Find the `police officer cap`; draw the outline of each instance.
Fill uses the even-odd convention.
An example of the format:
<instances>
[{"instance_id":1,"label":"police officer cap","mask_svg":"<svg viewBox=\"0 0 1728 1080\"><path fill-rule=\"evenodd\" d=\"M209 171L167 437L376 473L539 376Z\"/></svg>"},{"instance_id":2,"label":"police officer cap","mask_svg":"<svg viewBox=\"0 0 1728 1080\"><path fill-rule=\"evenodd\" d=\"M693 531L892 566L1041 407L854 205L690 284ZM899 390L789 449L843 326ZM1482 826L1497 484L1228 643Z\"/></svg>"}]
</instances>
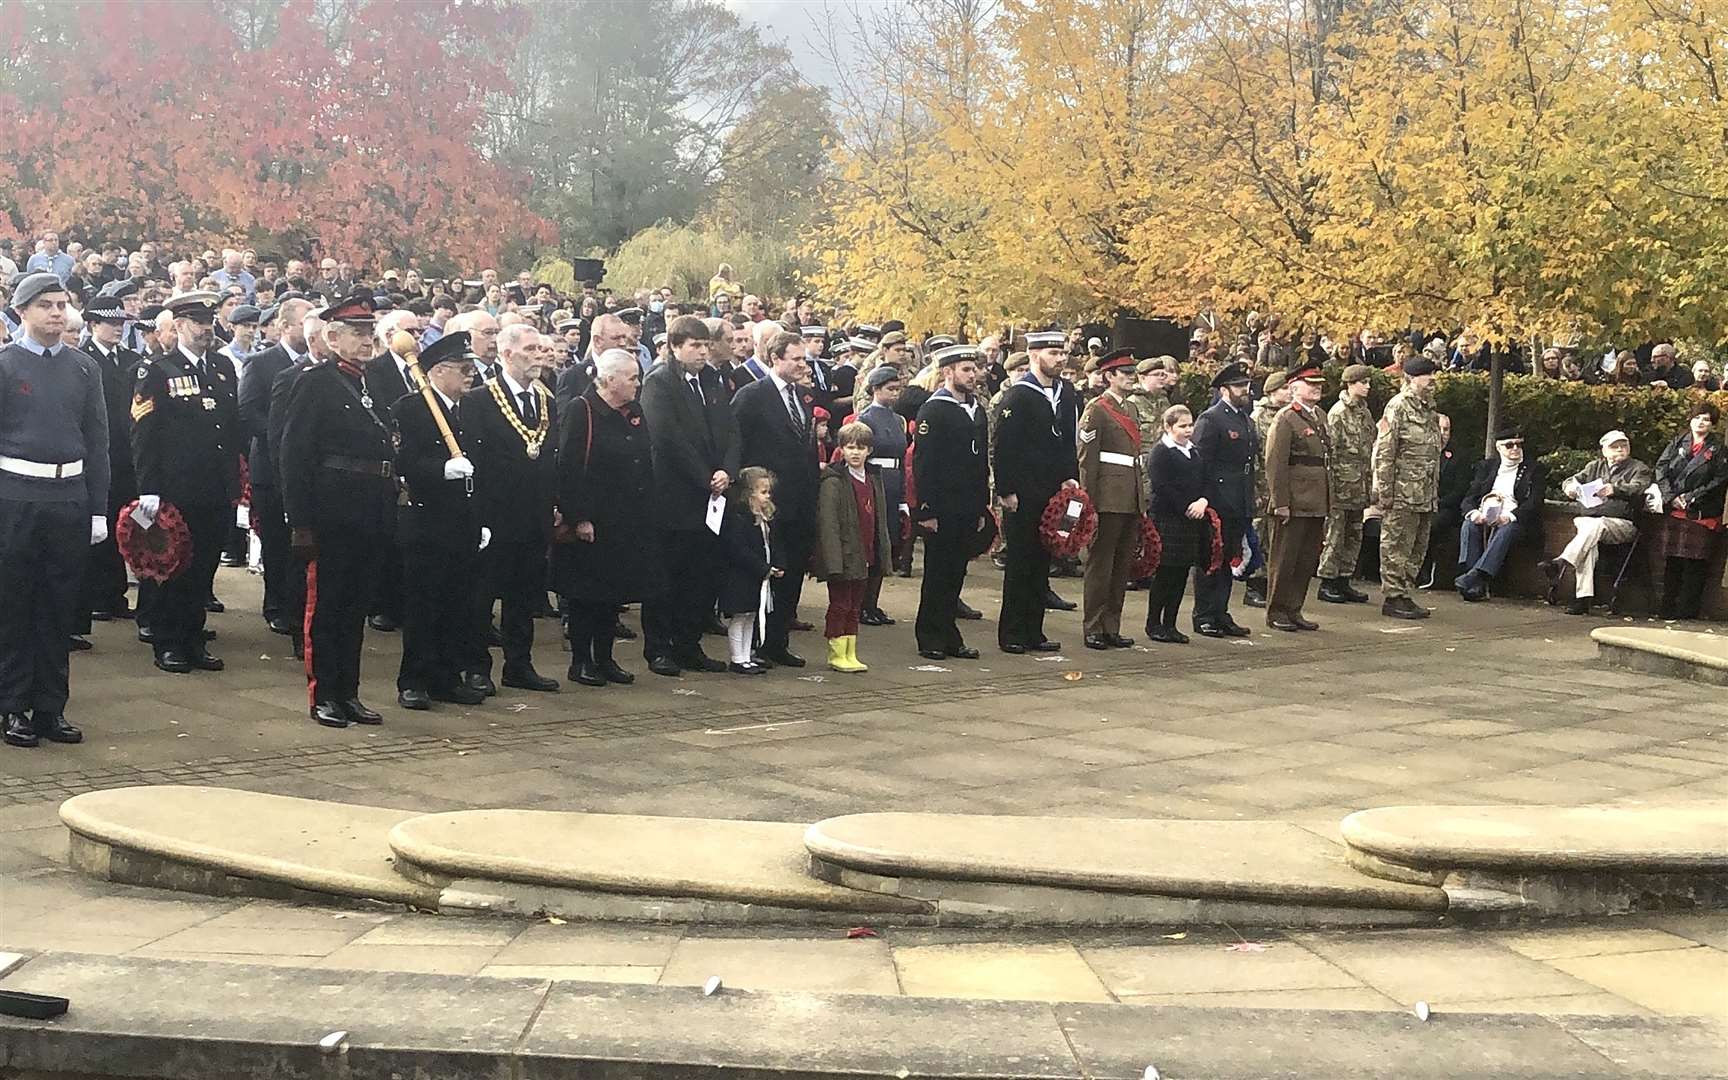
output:
<instances>
[{"instance_id":1,"label":"police officer cap","mask_svg":"<svg viewBox=\"0 0 1728 1080\"><path fill-rule=\"evenodd\" d=\"M97 321L123 323L130 317L126 314L119 297L98 295L90 300L83 309L82 315L86 321Z\"/></svg>"},{"instance_id":2,"label":"police officer cap","mask_svg":"<svg viewBox=\"0 0 1728 1080\"><path fill-rule=\"evenodd\" d=\"M1285 372L1273 372L1264 379L1261 390L1265 394L1270 394L1284 387L1287 383L1288 377Z\"/></svg>"},{"instance_id":3,"label":"police officer cap","mask_svg":"<svg viewBox=\"0 0 1728 1080\"><path fill-rule=\"evenodd\" d=\"M1373 369L1366 364L1354 364L1345 368L1342 374L1342 380L1344 384L1348 384L1370 380Z\"/></svg>"},{"instance_id":4,"label":"police officer cap","mask_svg":"<svg viewBox=\"0 0 1728 1080\"><path fill-rule=\"evenodd\" d=\"M469 332L464 331L448 332L419 353L419 361L423 370L429 371L439 363L468 363L472 357Z\"/></svg>"},{"instance_id":5,"label":"police officer cap","mask_svg":"<svg viewBox=\"0 0 1728 1080\"><path fill-rule=\"evenodd\" d=\"M235 307L231 313L228 320L232 325L258 325L261 320L261 312L256 306L248 304L242 304Z\"/></svg>"},{"instance_id":6,"label":"police officer cap","mask_svg":"<svg viewBox=\"0 0 1728 1080\"><path fill-rule=\"evenodd\" d=\"M178 318L187 318L196 322L212 323L222 299L217 293L206 291L188 292L172 298L164 306Z\"/></svg>"},{"instance_id":7,"label":"police officer cap","mask_svg":"<svg viewBox=\"0 0 1728 1080\"><path fill-rule=\"evenodd\" d=\"M103 297L112 297L122 299L127 296L137 293L139 287L136 281L128 277L115 279L102 286L97 295Z\"/></svg>"},{"instance_id":8,"label":"police officer cap","mask_svg":"<svg viewBox=\"0 0 1728 1080\"><path fill-rule=\"evenodd\" d=\"M1433 374L1436 370L1436 366L1432 360L1425 355L1419 355L1404 362L1403 367L1403 372L1406 376L1414 377Z\"/></svg>"},{"instance_id":9,"label":"police officer cap","mask_svg":"<svg viewBox=\"0 0 1728 1080\"><path fill-rule=\"evenodd\" d=\"M1059 330L1030 332L1026 336L1026 346L1028 350L1063 347L1065 342L1065 335Z\"/></svg>"},{"instance_id":10,"label":"police officer cap","mask_svg":"<svg viewBox=\"0 0 1728 1080\"><path fill-rule=\"evenodd\" d=\"M21 310L46 293L55 292L67 293L67 288L54 273L44 271L25 274L15 285L12 296L12 305L15 310Z\"/></svg>"},{"instance_id":11,"label":"police officer cap","mask_svg":"<svg viewBox=\"0 0 1728 1080\"><path fill-rule=\"evenodd\" d=\"M1028 368L1030 364L1029 352L1020 351L1011 354L1006 360L1005 369L1010 372Z\"/></svg>"},{"instance_id":12,"label":"police officer cap","mask_svg":"<svg viewBox=\"0 0 1728 1080\"><path fill-rule=\"evenodd\" d=\"M936 351L931 357L936 363L938 367L945 367L967 360L976 361L979 357L979 351L975 345L963 344L955 344Z\"/></svg>"},{"instance_id":13,"label":"police officer cap","mask_svg":"<svg viewBox=\"0 0 1728 1080\"><path fill-rule=\"evenodd\" d=\"M318 316L327 323L368 324L375 321L376 301L368 292L360 291L352 294L347 298L327 306Z\"/></svg>"},{"instance_id":14,"label":"police officer cap","mask_svg":"<svg viewBox=\"0 0 1728 1080\"><path fill-rule=\"evenodd\" d=\"M883 365L872 370L866 378L865 382L866 388L872 391L890 382L896 381L901 378L900 372L891 365Z\"/></svg>"},{"instance_id":15,"label":"police officer cap","mask_svg":"<svg viewBox=\"0 0 1728 1080\"><path fill-rule=\"evenodd\" d=\"M1220 369L1211 381L1210 386L1216 388L1239 385L1246 385L1251 383L1251 376L1246 366L1239 362L1231 362Z\"/></svg>"}]
</instances>

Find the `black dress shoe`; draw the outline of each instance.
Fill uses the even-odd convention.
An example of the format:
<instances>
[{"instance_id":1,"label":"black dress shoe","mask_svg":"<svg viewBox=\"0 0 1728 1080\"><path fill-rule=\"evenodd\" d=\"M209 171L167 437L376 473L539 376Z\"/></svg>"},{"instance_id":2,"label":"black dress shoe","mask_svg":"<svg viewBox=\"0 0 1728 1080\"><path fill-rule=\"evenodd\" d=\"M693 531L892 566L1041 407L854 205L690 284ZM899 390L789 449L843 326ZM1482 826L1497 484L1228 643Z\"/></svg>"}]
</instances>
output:
<instances>
[{"instance_id":1,"label":"black dress shoe","mask_svg":"<svg viewBox=\"0 0 1728 1080\"><path fill-rule=\"evenodd\" d=\"M942 650L926 649L920 649L917 654L924 659L935 661L940 661L948 658L946 652Z\"/></svg>"},{"instance_id":2,"label":"black dress shoe","mask_svg":"<svg viewBox=\"0 0 1728 1080\"><path fill-rule=\"evenodd\" d=\"M731 663L726 666L731 673L742 675L765 675L769 668L753 662L748 664Z\"/></svg>"},{"instance_id":3,"label":"black dress shoe","mask_svg":"<svg viewBox=\"0 0 1728 1080\"><path fill-rule=\"evenodd\" d=\"M397 699L400 708L415 711L428 711L431 707L431 699L428 691L417 689L405 689L399 691Z\"/></svg>"},{"instance_id":4,"label":"black dress shoe","mask_svg":"<svg viewBox=\"0 0 1728 1080\"><path fill-rule=\"evenodd\" d=\"M94 610L89 613L89 618L95 622L106 622L111 621L116 617L109 611Z\"/></svg>"},{"instance_id":5,"label":"black dress shoe","mask_svg":"<svg viewBox=\"0 0 1728 1080\"><path fill-rule=\"evenodd\" d=\"M217 639L217 631L213 628L205 627L202 632L204 642L210 642Z\"/></svg>"},{"instance_id":6,"label":"black dress shoe","mask_svg":"<svg viewBox=\"0 0 1728 1080\"><path fill-rule=\"evenodd\" d=\"M1589 615L1592 602L1589 598L1581 598L1572 600L1565 608L1565 612L1570 615Z\"/></svg>"},{"instance_id":7,"label":"black dress shoe","mask_svg":"<svg viewBox=\"0 0 1728 1080\"><path fill-rule=\"evenodd\" d=\"M272 633L287 636L293 636L294 629L288 621L279 616L266 619L267 627Z\"/></svg>"},{"instance_id":8,"label":"black dress shoe","mask_svg":"<svg viewBox=\"0 0 1728 1080\"><path fill-rule=\"evenodd\" d=\"M1083 642L1086 648L1098 650L1110 650L1113 646L1108 636L1101 634L1089 634L1084 637Z\"/></svg>"},{"instance_id":9,"label":"black dress shoe","mask_svg":"<svg viewBox=\"0 0 1728 1080\"><path fill-rule=\"evenodd\" d=\"M225 664L223 660L212 655L206 650L200 650L187 656L188 661L194 669L213 672L224 670Z\"/></svg>"},{"instance_id":10,"label":"black dress shoe","mask_svg":"<svg viewBox=\"0 0 1728 1080\"><path fill-rule=\"evenodd\" d=\"M357 699L352 699L342 704L353 723L365 725L378 725L383 723L383 717L375 711L368 708Z\"/></svg>"},{"instance_id":11,"label":"black dress shoe","mask_svg":"<svg viewBox=\"0 0 1728 1080\"><path fill-rule=\"evenodd\" d=\"M951 658L969 660L977 660L980 656L980 652L975 648L963 645L956 648L950 649L946 651L946 655Z\"/></svg>"},{"instance_id":12,"label":"black dress shoe","mask_svg":"<svg viewBox=\"0 0 1728 1080\"><path fill-rule=\"evenodd\" d=\"M1339 587L1350 602L1355 603L1367 603L1370 598L1368 594L1356 589L1348 576L1337 579Z\"/></svg>"},{"instance_id":13,"label":"black dress shoe","mask_svg":"<svg viewBox=\"0 0 1728 1080\"><path fill-rule=\"evenodd\" d=\"M859 621L861 625L872 626L879 626L886 625L880 612L872 608L863 608L859 615Z\"/></svg>"},{"instance_id":14,"label":"black dress shoe","mask_svg":"<svg viewBox=\"0 0 1728 1080\"><path fill-rule=\"evenodd\" d=\"M155 638L155 633L149 626L139 624L136 635L139 642L145 644L154 644Z\"/></svg>"},{"instance_id":15,"label":"black dress shoe","mask_svg":"<svg viewBox=\"0 0 1728 1080\"><path fill-rule=\"evenodd\" d=\"M621 621L617 621L613 630L614 639L630 641L636 640L638 636L637 632L629 627Z\"/></svg>"},{"instance_id":16,"label":"black dress shoe","mask_svg":"<svg viewBox=\"0 0 1728 1080\"><path fill-rule=\"evenodd\" d=\"M48 717L34 716L34 726L40 738L56 743L65 744L75 744L83 742L83 734L81 730L67 723L62 713Z\"/></svg>"},{"instance_id":17,"label":"black dress shoe","mask_svg":"<svg viewBox=\"0 0 1728 1080\"><path fill-rule=\"evenodd\" d=\"M1258 609L1267 607L1267 603L1266 599L1262 594L1249 590L1244 593L1243 601L1245 606Z\"/></svg>"},{"instance_id":18,"label":"black dress shoe","mask_svg":"<svg viewBox=\"0 0 1728 1080\"><path fill-rule=\"evenodd\" d=\"M487 697L497 696L497 687L489 675L478 672L469 672L462 676L463 684Z\"/></svg>"},{"instance_id":19,"label":"black dress shoe","mask_svg":"<svg viewBox=\"0 0 1728 1080\"><path fill-rule=\"evenodd\" d=\"M669 657L661 655L651 658L648 664L649 669L653 674L669 677L676 677L682 675L682 669L680 665Z\"/></svg>"},{"instance_id":20,"label":"black dress shoe","mask_svg":"<svg viewBox=\"0 0 1728 1080\"><path fill-rule=\"evenodd\" d=\"M622 685L630 685L634 683L635 679L634 675L626 671L614 661L607 661L597 666L607 682Z\"/></svg>"},{"instance_id":21,"label":"black dress shoe","mask_svg":"<svg viewBox=\"0 0 1728 1080\"><path fill-rule=\"evenodd\" d=\"M793 620L789 625L790 630L796 632L809 632L814 630L814 626L810 623L802 620Z\"/></svg>"},{"instance_id":22,"label":"black dress shoe","mask_svg":"<svg viewBox=\"0 0 1728 1080\"><path fill-rule=\"evenodd\" d=\"M1122 636L1118 634L1105 635L1108 637L1111 647L1120 649L1133 647L1135 643L1134 639Z\"/></svg>"},{"instance_id":23,"label":"black dress shoe","mask_svg":"<svg viewBox=\"0 0 1728 1080\"><path fill-rule=\"evenodd\" d=\"M956 618L964 620L980 620L984 617L981 612L962 601L958 601L956 609Z\"/></svg>"},{"instance_id":24,"label":"black dress shoe","mask_svg":"<svg viewBox=\"0 0 1728 1080\"><path fill-rule=\"evenodd\" d=\"M1238 624L1231 618L1226 616L1222 628L1226 636L1233 637L1249 637L1253 635L1251 630Z\"/></svg>"},{"instance_id":25,"label":"black dress shoe","mask_svg":"<svg viewBox=\"0 0 1728 1080\"><path fill-rule=\"evenodd\" d=\"M373 630L383 633L395 632L399 630L399 624L388 615L376 614L368 618L367 625Z\"/></svg>"},{"instance_id":26,"label":"black dress shoe","mask_svg":"<svg viewBox=\"0 0 1728 1080\"><path fill-rule=\"evenodd\" d=\"M1272 629L1291 633L1299 632L1302 628L1292 620L1282 616L1272 616L1267 619L1267 626Z\"/></svg>"},{"instance_id":27,"label":"black dress shoe","mask_svg":"<svg viewBox=\"0 0 1728 1080\"><path fill-rule=\"evenodd\" d=\"M910 565L903 565L895 570L895 576L905 579L912 578L912 570Z\"/></svg>"},{"instance_id":28,"label":"black dress shoe","mask_svg":"<svg viewBox=\"0 0 1728 1080\"><path fill-rule=\"evenodd\" d=\"M346 728L350 726L351 722L346 710L339 702L318 702L311 707L310 714L311 718L319 724L323 726L335 728Z\"/></svg>"},{"instance_id":29,"label":"black dress shoe","mask_svg":"<svg viewBox=\"0 0 1728 1080\"><path fill-rule=\"evenodd\" d=\"M1298 628L1304 631L1316 631L1321 628L1318 624L1306 618L1299 613L1290 615L1290 620L1296 624Z\"/></svg>"},{"instance_id":30,"label":"black dress shoe","mask_svg":"<svg viewBox=\"0 0 1728 1080\"><path fill-rule=\"evenodd\" d=\"M1339 604L1344 604L1352 602L1350 597L1339 584L1338 579L1324 579L1319 587L1316 594L1318 599L1323 602Z\"/></svg>"},{"instance_id":31,"label":"black dress shoe","mask_svg":"<svg viewBox=\"0 0 1728 1080\"><path fill-rule=\"evenodd\" d=\"M502 682L504 686L538 692L555 692L561 686L556 680L540 675L532 666L517 670L506 668L502 674Z\"/></svg>"},{"instance_id":32,"label":"black dress shoe","mask_svg":"<svg viewBox=\"0 0 1728 1080\"><path fill-rule=\"evenodd\" d=\"M776 665L795 668L801 668L807 665L805 659L785 649L776 649L774 650L763 650L762 656Z\"/></svg>"},{"instance_id":33,"label":"black dress shoe","mask_svg":"<svg viewBox=\"0 0 1728 1080\"><path fill-rule=\"evenodd\" d=\"M155 666L162 671L176 674L189 673L192 669L192 665L186 654L178 650L166 649L157 653L154 660Z\"/></svg>"},{"instance_id":34,"label":"black dress shoe","mask_svg":"<svg viewBox=\"0 0 1728 1080\"><path fill-rule=\"evenodd\" d=\"M24 713L7 713L4 718L3 726L0 726L0 740L7 745L23 748L32 748L39 745L39 737L34 726Z\"/></svg>"},{"instance_id":35,"label":"black dress shoe","mask_svg":"<svg viewBox=\"0 0 1728 1080\"><path fill-rule=\"evenodd\" d=\"M247 564L245 558L236 554L224 553L219 560L220 566L232 568L244 567Z\"/></svg>"},{"instance_id":36,"label":"black dress shoe","mask_svg":"<svg viewBox=\"0 0 1728 1080\"><path fill-rule=\"evenodd\" d=\"M72 651L87 651L93 649L93 644L86 638L81 635L72 635L69 640L69 649Z\"/></svg>"},{"instance_id":37,"label":"black dress shoe","mask_svg":"<svg viewBox=\"0 0 1728 1080\"><path fill-rule=\"evenodd\" d=\"M689 654L674 657L675 662L686 671L698 671L708 673L721 673L728 670L727 663L708 656L699 650Z\"/></svg>"},{"instance_id":38,"label":"black dress shoe","mask_svg":"<svg viewBox=\"0 0 1728 1080\"><path fill-rule=\"evenodd\" d=\"M571 665L567 673L568 679L581 685L592 687L603 687L607 685L607 680L598 667L590 661Z\"/></svg>"},{"instance_id":39,"label":"black dress shoe","mask_svg":"<svg viewBox=\"0 0 1728 1080\"><path fill-rule=\"evenodd\" d=\"M1000 651L1012 655L1025 655L1029 650L1028 646L1018 643L1008 643L999 645Z\"/></svg>"},{"instance_id":40,"label":"black dress shoe","mask_svg":"<svg viewBox=\"0 0 1728 1080\"><path fill-rule=\"evenodd\" d=\"M1043 603L1047 610L1070 611L1076 610L1078 606L1075 602L1065 600L1052 589L1046 588Z\"/></svg>"},{"instance_id":41,"label":"black dress shoe","mask_svg":"<svg viewBox=\"0 0 1728 1080\"><path fill-rule=\"evenodd\" d=\"M1195 629L1197 633L1203 636L1214 638L1223 638L1229 636L1223 628L1213 623L1202 623L1196 625Z\"/></svg>"},{"instance_id":42,"label":"black dress shoe","mask_svg":"<svg viewBox=\"0 0 1728 1080\"><path fill-rule=\"evenodd\" d=\"M222 613L226 610L223 602L213 596L206 601L205 608L206 612L211 613Z\"/></svg>"},{"instance_id":43,"label":"black dress shoe","mask_svg":"<svg viewBox=\"0 0 1728 1080\"><path fill-rule=\"evenodd\" d=\"M1030 650L1037 652L1053 653L1061 651L1061 646L1060 642L1053 641L1046 639L1028 646Z\"/></svg>"},{"instance_id":44,"label":"black dress shoe","mask_svg":"<svg viewBox=\"0 0 1728 1080\"><path fill-rule=\"evenodd\" d=\"M1189 637L1173 627L1155 626L1147 628L1148 641L1176 644L1186 644L1190 642Z\"/></svg>"},{"instance_id":45,"label":"black dress shoe","mask_svg":"<svg viewBox=\"0 0 1728 1080\"><path fill-rule=\"evenodd\" d=\"M436 688L428 691L428 696L436 701L469 706L481 704L485 699L484 692L463 684L459 683L448 688Z\"/></svg>"}]
</instances>

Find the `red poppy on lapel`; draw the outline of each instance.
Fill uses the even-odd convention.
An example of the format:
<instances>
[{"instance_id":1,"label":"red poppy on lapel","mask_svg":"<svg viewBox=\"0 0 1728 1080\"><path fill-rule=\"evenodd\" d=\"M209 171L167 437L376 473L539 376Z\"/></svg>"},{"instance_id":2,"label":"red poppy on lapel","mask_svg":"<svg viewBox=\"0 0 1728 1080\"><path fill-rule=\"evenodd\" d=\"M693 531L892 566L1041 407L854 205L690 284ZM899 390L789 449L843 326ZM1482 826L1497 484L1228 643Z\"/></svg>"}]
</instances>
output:
<instances>
[{"instance_id":1,"label":"red poppy on lapel","mask_svg":"<svg viewBox=\"0 0 1728 1080\"><path fill-rule=\"evenodd\" d=\"M1228 439L1235 440L1240 438L1240 433L1236 430L1232 429L1228 431Z\"/></svg>"}]
</instances>

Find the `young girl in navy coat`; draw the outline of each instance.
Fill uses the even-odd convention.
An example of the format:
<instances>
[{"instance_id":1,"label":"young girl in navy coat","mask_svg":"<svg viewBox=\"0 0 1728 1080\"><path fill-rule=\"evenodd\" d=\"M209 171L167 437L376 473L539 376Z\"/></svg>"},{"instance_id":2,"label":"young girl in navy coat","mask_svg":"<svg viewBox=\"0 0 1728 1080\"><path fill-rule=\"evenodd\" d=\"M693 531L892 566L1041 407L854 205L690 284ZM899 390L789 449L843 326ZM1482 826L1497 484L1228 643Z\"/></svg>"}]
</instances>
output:
<instances>
[{"instance_id":1,"label":"young girl in navy coat","mask_svg":"<svg viewBox=\"0 0 1728 1080\"><path fill-rule=\"evenodd\" d=\"M768 580L784 574L772 524L774 513L772 494L775 477L768 469L754 466L743 469L732 489L734 496L723 520L720 538L725 560L725 568L718 599L719 608L726 621L730 653L729 671L743 675L764 675L769 666L754 659L753 648L759 620L764 621L772 603Z\"/></svg>"}]
</instances>

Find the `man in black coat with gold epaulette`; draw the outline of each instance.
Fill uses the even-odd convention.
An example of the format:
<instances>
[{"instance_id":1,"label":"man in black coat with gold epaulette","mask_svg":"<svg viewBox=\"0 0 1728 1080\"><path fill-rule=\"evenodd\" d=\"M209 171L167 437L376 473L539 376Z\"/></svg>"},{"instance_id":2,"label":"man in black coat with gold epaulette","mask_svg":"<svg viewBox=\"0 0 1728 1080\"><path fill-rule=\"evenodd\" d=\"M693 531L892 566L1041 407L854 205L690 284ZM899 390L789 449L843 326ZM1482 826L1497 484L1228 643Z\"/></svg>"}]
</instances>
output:
<instances>
[{"instance_id":1,"label":"man in black coat with gold epaulette","mask_svg":"<svg viewBox=\"0 0 1728 1080\"><path fill-rule=\"evenodd\" d=\"M318 312L333 361L303 370L288 396L278 457L293 552L307 563L305 656L312 719L327 727L382 723L382 717L359 700L360 665L370 586L388 552L397 505L393 430L374 412L374 401L363 375L363 362L369 357L374 305L371 295L359 292Z\"/></svg>"},{"instance_id":2,"label":"man in black coat with gold epaulette","mask_svg":"<svg viewBox=\"0 0 1728 1080\"><path fill-rule=\"evenodd\" d=\"M1197 418L1193 439L1205 472L1206 498L1220 520L1223 555L1219 569L1209 574L1198 564L1195 570L1195 593L1192 609L1195 631L1203 635L1217 638L1251 636L1251 631L1235 622L1227 610L1233 583L1230 560L1237 555L1254 512L1256 464L1260 458L1259 441L1249 413L1251 381L1247 368L1241 363L1226 364L1214 377L1211 384L1219 398Z\"/></svg>"},{"instance_id":3,"label":"man in black coat with gold epaulette","mask_svg":"<svg viewBox=\"0 0 1728 1080\"><path fill-rule=\"evenodd\" d=\"M913 453L914 485L919 503L912 513L914 522L926 531L924 573L915 628L919 654L927 659L977 659L979 650L965 645L957 625L957 611L967 565L986 526L989 499L988 422L985 405L975 394L983 373L975 346L954 344L931 355L942 371L944 383L919 409Z\"/></svg>"}]
</instances>

